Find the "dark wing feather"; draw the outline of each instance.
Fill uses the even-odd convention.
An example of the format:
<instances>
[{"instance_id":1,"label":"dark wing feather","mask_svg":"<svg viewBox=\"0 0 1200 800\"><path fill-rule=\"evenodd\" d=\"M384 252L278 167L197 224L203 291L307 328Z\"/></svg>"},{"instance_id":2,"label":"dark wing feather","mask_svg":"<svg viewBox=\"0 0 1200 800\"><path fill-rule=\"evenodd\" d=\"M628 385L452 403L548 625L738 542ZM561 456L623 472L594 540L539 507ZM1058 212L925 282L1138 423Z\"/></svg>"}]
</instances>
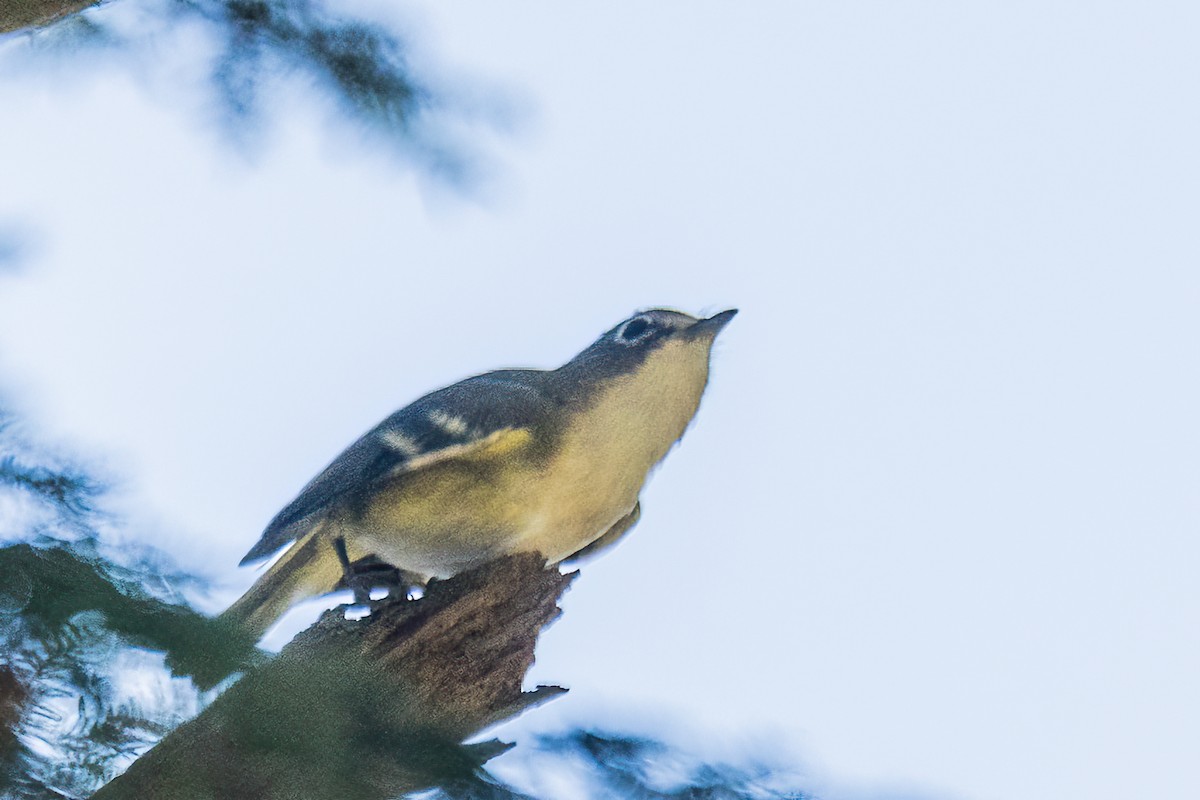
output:
<instances>
[{"instance_id":1,"label":"dark wing feather","mask_svg":"<svg viewBox=\"0 0 1200 800\"><path fill-rule=\"evenodd\" d=\"M241 565L265 558L303 534L332 509L370 487L377 479L404 472L408 463L427 463L429 456L447 448L470 444L501 430L529 428L544 418L554 402L541 390L543 373L529 370L506 370L473 377L425 396L393 414L346 449L318 475L269 523L257 544L242 558Z\"/></svg>"}]
</instances>

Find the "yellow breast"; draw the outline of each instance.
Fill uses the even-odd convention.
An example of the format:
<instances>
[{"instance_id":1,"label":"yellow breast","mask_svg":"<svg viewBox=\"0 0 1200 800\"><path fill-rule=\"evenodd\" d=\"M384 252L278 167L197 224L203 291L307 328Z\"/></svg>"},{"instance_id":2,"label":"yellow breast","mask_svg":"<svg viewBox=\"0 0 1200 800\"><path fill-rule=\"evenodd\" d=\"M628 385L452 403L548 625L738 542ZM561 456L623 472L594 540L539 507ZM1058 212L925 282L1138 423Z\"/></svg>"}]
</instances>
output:
<instances>
[{"instance_id":1,"label":"yellow breast","mask_svg":"<svg viewBox=\"0 0 1200 800\"><path fill-rule=\"evenodd\" d=\"M601 536L617 521L630 512L650 471L679 439L696 412L708 377L708 343L671 341L650 355L637 372L617 378L601 389L594 401L572 419L553 458L541 475L535 509L513 549L540 551L553 563L566 558Z\"/></svg>"}]
</instances>

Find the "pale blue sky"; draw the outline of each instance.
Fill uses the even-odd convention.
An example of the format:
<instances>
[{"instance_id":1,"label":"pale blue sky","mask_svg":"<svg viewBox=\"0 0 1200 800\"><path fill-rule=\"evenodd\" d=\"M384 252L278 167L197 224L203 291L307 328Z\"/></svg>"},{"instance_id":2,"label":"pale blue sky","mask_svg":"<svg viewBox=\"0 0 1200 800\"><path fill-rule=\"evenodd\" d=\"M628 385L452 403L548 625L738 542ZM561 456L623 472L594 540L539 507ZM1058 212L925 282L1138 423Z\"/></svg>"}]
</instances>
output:
<instances>
[{"instance_id":1,"label":"pale blue sky","mask_svg":"<svg viewBox=\"0 0 1200 800\"><path fill-rule=\"evenodd\" d=\"M832 798L875 789L981 800L1197 796L1200 743L1200 581L1200 371L1200 158L1198 12L1186 4L1022 3L501 4L462 2L410 9L396 16L420 41L415 63L444 79L468 75L507 89L522 115L509 133L471 132L490 154L491 178L475 198L461 198L372 153L294 90L281 101L285 121L253 164L225 149L191 97L172 91L174 72L136 79L115 65L16 71L25 42L1 44L0 215L30 224L38 241L19 273L0 276L0 374L42 428L86 446L126 478L132 528L190 566L217 576L230 600L253 576L233 567L272 514L341 448L387 413L434 387L495 366L556 366L636 307L671 305L693 312L741 307L716 353L710 389L695 425L649 485L637 533L576 581L563 618L542 641L534 677L574 691L519 723L533 729L559 719L667 720L723 735L781 735Z\"/></svg>"}]
</instances>

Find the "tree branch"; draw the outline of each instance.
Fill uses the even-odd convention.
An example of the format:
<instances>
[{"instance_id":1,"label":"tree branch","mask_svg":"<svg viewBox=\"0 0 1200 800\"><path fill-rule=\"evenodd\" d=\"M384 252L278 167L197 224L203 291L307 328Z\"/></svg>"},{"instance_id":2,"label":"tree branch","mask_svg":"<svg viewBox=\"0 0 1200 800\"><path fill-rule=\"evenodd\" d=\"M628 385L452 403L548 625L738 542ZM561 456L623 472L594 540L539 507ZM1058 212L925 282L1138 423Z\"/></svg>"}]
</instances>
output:
<instances>
[{"instance_id":1,"label":"tree branch","mask_svg":"<svg viewBox=\"0 0 1200 800\"><path fill-rule=\"evenodd\" d=\"M12 32L23 29L43 26L91 6L99 4L100 0L3 0L0 10L0 34Z\"/></svg>"},{"instance_id":2,"label":"tree branch","mask_svg":"<svg viewBox=\"0 0 1200 800\"><path fill-rule=\"evenodd\" d=\"M174 800L326 800L333 798L380 800L472 775L483 762L505 748L494 743L463 747L460 742L486 728L565 691L554 686L521 692L539 632L559 615L556 602L574 577L545 567L542 556L525 554L505 558L430 586L422 600L388 602L360 621L347 621L339 608L328 612L269 663L249 672L198 717L177 729L96 794L94 799L167 798Z\"/></svg>"}]
</instances>

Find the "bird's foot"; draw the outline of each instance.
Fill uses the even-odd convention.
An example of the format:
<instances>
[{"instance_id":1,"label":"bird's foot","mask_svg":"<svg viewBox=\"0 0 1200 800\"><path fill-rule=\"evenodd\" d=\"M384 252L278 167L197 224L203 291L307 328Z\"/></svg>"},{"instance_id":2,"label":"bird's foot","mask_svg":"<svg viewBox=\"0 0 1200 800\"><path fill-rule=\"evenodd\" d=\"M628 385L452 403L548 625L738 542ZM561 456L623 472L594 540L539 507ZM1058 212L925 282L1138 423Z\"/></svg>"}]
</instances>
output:
<instances>
[{"instance_id":1,"label":"bird's foot","mask_svg":"<svg viewBox=\"0 0 1200 800\"><path fill-rule=\"evenodd\" d=\"M335 589L350 589L354 595L354 605L372 608L385 597L372 598L371 594L373 590L383 589L387 591L386 598L402 597L407 599L413 589L419 587L420 583L404 571L372 555L368 555L353 562L349 561L344 540L340 536L333 542L344 574Z\"/></svg>"}]
</instances>

